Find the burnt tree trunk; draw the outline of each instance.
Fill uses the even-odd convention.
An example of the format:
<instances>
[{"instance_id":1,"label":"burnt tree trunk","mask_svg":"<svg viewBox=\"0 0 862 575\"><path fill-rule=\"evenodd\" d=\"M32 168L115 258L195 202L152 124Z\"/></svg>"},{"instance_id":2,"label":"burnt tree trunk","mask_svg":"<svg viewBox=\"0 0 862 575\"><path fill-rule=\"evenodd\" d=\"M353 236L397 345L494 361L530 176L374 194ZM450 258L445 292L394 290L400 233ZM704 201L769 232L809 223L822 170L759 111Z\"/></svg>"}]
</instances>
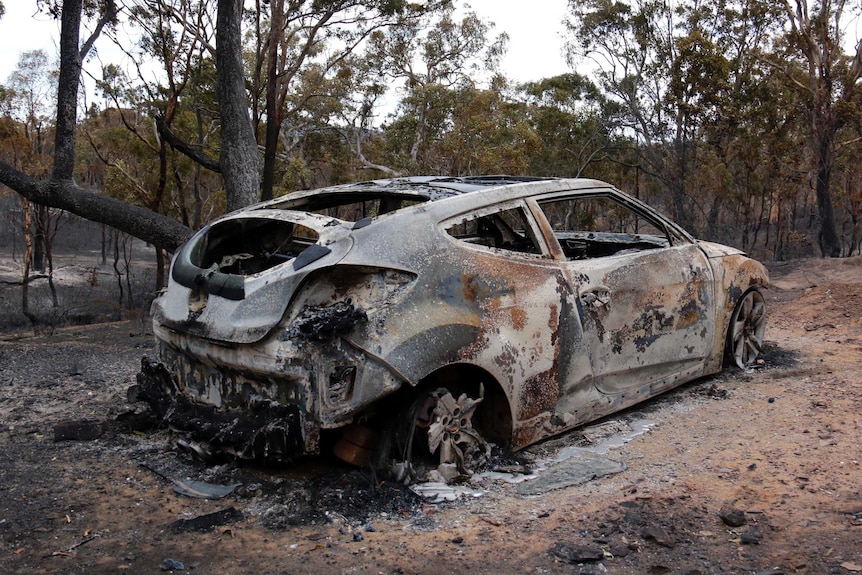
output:
<instances>
[{"instance_id":1,"label":"burnt tree trunk","mask_svg":"<svg viewBox=\"0 0 862 575\"><path fill-rule=\"evenodd\" d=\"M266 121L264 161L261 190L261 200L267 200L272 199L275 180L275 168L282 112L278 96L278 67L279 49L282 31L283 0L272 0L271 5L271 20L267 58Z\"/></svg>"},{"instance_id":2,"label":"burnt tree trunk","mask_svg":"<svg viewBox=\"0 0 862 575\"><path fill-rule=\"evenodd\" d=\"M242 40L241 27L243 0L218 0L216 43L217 90L221 114L221 142L220 163L226 191L228 211L237 210L259 200L259 159L256 140L248 110L248 101L245 86L245 74L242 59Z\"/></svg>"},{"instance_id":3,"label":"burnt tree trunk","mask_svg":"<svg viewBox=\"0 0 862 575\"><path fill-rule=\"evenodd\" d=\"M72 180L74 171L75 151L76 111L81 69L81 55L79 51L79 37L83 0L65 0L62 4L61 21L59 87L57 97L57 117L55 139L55 153L52 179L60 181Z\"/></svg>"},{"instance_id":4,"label":"burnt tree trunk","mask_svg":"<svg viewBox=\"0 0 862 575\"><path fill-rule=\"evenodd\" d=\"M821 149L816 184L816 194L821 227L818 239L822 257L840 257L841 253L840 240L837 233L831 192L830 187L831 170L828 162L829 152Z\"/></svg>"}]
</instances>

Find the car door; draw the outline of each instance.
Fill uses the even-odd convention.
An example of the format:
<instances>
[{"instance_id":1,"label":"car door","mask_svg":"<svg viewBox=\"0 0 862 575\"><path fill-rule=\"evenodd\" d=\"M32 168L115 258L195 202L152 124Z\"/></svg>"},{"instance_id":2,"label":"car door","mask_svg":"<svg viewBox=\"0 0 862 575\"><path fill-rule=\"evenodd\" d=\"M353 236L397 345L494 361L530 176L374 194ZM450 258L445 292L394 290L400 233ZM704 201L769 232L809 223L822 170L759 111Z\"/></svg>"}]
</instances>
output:
<instances>
[{"instance_id":1,"label":"car door","mask_svg":"<svg viewBox=\"0 0 862 575\"><path fill-rule=\"evenodd\" d=\"M441 299L453 302L467 292L470 296L467 305L479 318L483 344L469 348L474 357L467 358L497 374L514 400L513 412L516 422L524 422L551 411L559 399L575 389L589 386L592 378L588 353L571 353L571 349L585 349L577 302L561 258L551 251L531 214L520 200L472 212L444 223L444 232L474 253L461 253L459 266L464 266L451 280L440 279ZM446 294L458 294L457 299Z\"/></svg>"},{"instance_id":2,"label":"car door","mask_svg":"<svg viewBox=\"0 0 862 575\"><path fill-rule=\"evenodd\" d=\"M712 274L707 259L698 246L648 209L640 210L636 201L609 190L600 192L559 195L537 202L559 245L565 261L563 265L575 292L585 345L589 353L595 387L604 394L642 393L649 395L702 371L704 360L711 348L714 329Z\"/></svg>"}]
</instances>

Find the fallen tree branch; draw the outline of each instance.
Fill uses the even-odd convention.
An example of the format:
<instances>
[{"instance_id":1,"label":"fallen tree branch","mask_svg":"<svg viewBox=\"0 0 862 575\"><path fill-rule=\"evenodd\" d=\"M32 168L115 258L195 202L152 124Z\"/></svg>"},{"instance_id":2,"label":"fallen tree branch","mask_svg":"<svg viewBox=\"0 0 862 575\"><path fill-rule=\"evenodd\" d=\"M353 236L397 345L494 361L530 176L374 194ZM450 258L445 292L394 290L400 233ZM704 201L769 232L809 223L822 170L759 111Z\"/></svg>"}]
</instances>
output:
<instances>
[{"instance_id":1,"label":"fallen tree branch","mask_svg":"<svg viewBox=\"0 0 862 575\"><path fill-rule=\"evenodd\" d=\"M55 551L48 555L45 555L44 558L55 556L74 556L73 550L91 541L100 537L100 534L96 533L63 550Z\"/></svg>"}]
</instances>

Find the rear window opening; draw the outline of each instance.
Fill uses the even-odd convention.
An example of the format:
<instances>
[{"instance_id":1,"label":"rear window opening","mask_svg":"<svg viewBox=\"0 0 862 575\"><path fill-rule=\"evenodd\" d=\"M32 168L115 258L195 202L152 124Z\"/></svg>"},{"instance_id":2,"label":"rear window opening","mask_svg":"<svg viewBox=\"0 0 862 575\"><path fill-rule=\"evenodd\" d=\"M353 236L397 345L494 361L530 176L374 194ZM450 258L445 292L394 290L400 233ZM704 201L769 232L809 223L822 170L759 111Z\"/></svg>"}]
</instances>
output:
<instances>
[{"instance_id":1,"label":"rear window opening","mask_svg":"<svg viewBox=\"0 0 862 575\"><path fill-rule=\"evenodd\" d=\"M267 209L286 209L303 211L326 216L349 222L355 222L364 218L374 217L415 205L427 202L429 198L415 194L371 193L364 193L350 192L348 193L331 193L297 198L292 200L287 196L283 202L266 205Z\"/></svg>"},{"instance_id":2,"label":"rear window opening","mask_svg":"<svg viewBox=\"0 0 862 575\"><path fill-rule=\"evenodd\" d=\"M201 243L201 249L194 250L191 256L191 262L199 268L216 270L224 274L249 275L257 273L294 259L304 250L317 242L318 234L314 230L294 223L269 219L233 219L217 224L211 228Z\"/></svg>"}]
</instances>

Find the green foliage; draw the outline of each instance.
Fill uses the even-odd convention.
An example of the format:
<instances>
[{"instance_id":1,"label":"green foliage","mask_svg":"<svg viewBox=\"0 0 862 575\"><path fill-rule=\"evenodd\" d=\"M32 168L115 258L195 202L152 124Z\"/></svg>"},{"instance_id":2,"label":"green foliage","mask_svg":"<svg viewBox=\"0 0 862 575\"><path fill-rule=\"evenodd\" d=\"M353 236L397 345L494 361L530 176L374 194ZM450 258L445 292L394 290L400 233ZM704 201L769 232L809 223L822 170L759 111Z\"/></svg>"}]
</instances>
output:
<instances>
[{"instance_id":1,"label":"green foliage","mask_svg":"<svg viewBox=\"0 0 862 575\"><path fill-rule=\"evenodd\" d=\"M525 115L521 105L505 101L500 92L493 90L464 89L458 93L452 115L450 131L440 140L440 155L450 161L446 173L457 175L470 175L503 173L522 174L527 170L529 158L540 146L540 140Z\"/></svg>"},{"instance_id":2,"label":"green foliage","mask_svg":"<svg viewBox=\"0 0 862 575\"><path fill-rule=\"evenodd\" d=\"M607 160L618 144L613 141L613 134L619 123L619 110L614 103L606 99L596 85L584 76L572 73L562 75L523 85L520 89L526 98L524 113L529 116L539 143L539 149L531 155L528 173L534 175L577 177L585 174L587 170L596 178L603 174L597 164Z\"/></svg>"}]
</instances>

